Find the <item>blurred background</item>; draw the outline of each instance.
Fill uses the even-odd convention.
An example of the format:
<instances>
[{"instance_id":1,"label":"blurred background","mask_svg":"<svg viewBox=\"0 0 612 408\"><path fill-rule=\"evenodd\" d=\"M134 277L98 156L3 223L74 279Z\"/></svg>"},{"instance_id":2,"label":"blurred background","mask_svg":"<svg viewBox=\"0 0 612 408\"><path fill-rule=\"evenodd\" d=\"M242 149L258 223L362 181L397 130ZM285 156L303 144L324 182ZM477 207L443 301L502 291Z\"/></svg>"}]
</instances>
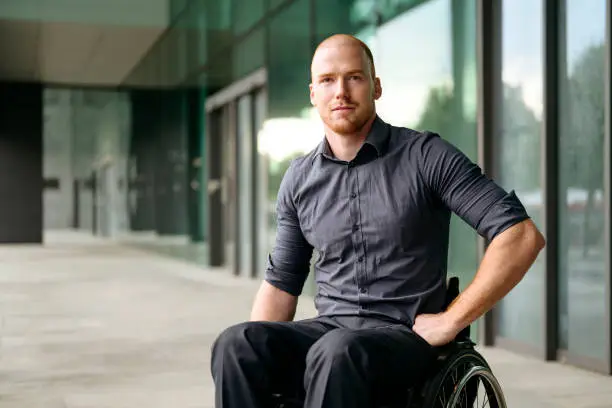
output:
<instances>
[{"instance_id":1,"label":"blurred background","mask_svg":"<svg viewBox=\"0 0 612 408\"><path fill-rule=\"evenodd\" d=\"M315 147L323 138L322 128L308 97L310 59L318 42L334 33L351 33L370 45L384 92L376 108L383 119L395 125L435 131L461 149L504 187L516 192L548 239L548 246L519 287L473 328L474 339L544 359L557 359L600 372L611 372L610 243L610 0L0 0L0 243L44 243L101 238L212 268L202 273L228 273L248 279L260 279L275 238L275 200L280 181L291 160ZM462 220L453 217L448 271L468 283L476 271L485 244ZM315 290L309 280L307 294Z\"/></svg>"}]
</instances>

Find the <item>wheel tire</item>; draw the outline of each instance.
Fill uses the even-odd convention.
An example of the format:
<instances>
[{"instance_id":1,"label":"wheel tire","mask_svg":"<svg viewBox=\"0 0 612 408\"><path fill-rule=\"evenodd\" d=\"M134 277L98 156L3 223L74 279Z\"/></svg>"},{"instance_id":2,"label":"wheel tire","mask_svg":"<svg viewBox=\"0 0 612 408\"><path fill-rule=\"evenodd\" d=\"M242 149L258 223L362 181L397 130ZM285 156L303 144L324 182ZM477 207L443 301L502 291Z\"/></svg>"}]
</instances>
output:
<instances>
[{"instance_id":1,"label":"wheel tire","mask_svg":"<svg viewBox=\"0 0 612 408\"><path fill-rule=\"evenodd\" d=\"M489 373L486 380L491 382L491 386L498 398L498 408L506 408L505 402L498 382L492 374L490 367L484 358L476 351L472 348L466 348L450 354L439 366L438 372L426 386L423 391L423 406L429 408L455 408L455 405L449 405L451 398L457 399L457 395L462 391L458 387L464 376L468 374L472 376L481 375L486 372ZM463 385L464 389L468 384L466 380ZM471 372L473 368L479 368L478 370Z\"/></svg>"}]
</instances>

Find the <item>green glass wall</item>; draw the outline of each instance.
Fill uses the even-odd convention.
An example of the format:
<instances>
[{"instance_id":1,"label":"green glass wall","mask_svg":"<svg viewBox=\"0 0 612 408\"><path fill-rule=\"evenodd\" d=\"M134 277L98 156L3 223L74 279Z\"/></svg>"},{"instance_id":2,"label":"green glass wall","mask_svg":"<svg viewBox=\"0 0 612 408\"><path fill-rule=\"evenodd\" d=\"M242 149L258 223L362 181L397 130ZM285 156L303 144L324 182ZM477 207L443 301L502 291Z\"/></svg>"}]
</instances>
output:
<instances>
[{"instance_id":1,"label":"green glass wall","mask_svg":"<svg viewBox=\"0 0 612 408\"><path fill-rule=\"evenodd\" d=\"M267 114L257 136L258 160L268 169L254 196L266 198L267 202L260 206L259 226L260 250L270 251L275 237L274 205L280 181L292 158L313 148L323 137L322 129L309 100L308 92L310 59L317 44L326 37L339 32L354 34L371 46L384 91L378 106L381 116L391 123L436 131L459 147L475 161L477 149L475 120L476 106L475 1L471 0L461 5L449 0L383 2L371 0L355 0L231 1L193 0L174 3L173 25L126 80L126 84L156 82L171 86L198 87L212 94L262 67L267 69ZM469 283L477 267L476 234L461 221L453 217L449 258L449 273L460 276L463 285ZM427 47L423 47L422 34L425 30L431 33L426 38ZM417 57L419 64L407 64ZM422 39L406 42L406 38ZM429 30L432 24L436 25L436 30Z\"/></svg>"},{"instance_id":2,"label":"green glass wall","mask_svg":"<svg viewBox=\"0 0 612 408\"><path fill-rule=\"evenodd\" d=\"M476 2L472 0L466 1L459 8L456 2L448 0L432 0L425 2L410 2L417 5L382 24L368 41L372 46L378 73L382 83L383 95L378 104L378 111L382 118L393 124L417 129L434 131L458 147L473 161L477 162L476 101ZM477 233L457 216L452 215L448 270L449 276L459 276L462 288L471 283L478 266ZM430 34L424 37L420 34L435 24L436 30L429 30ZM477 323L471 333L475 337L477 330ZM409 38L420 39L417 41L405 41ZM408 61L418 61L417 65Z\"/></svg>"},{"instance_id":3,"label":"green glass wall","mask_svg":"<svg viewBox=\"0 0 612 408\"><path fill-rule=\"evenodd\" d=\"M604 182L605 54L605 1L582 2L574 0L565 0L564 36L560 40L560 61L561 73L560 88L559 181L560 186L558 199L560 243L559 258L559 347L576 356L581 356L604 363L607 355L608 341L606 326L602 323L606 317L605 270L605 203Z\"/></svg>"},{"instance_id":4,"label":"green glass wall","mask_svg":"<svg viewBox=\"0 0 612 408\"><path fill-rule=\"evenodd\" d=\"M126 77L118 91L81 91L55 90L46 94L49 101L66 97L67 107L51 112L51 125L69 129L66 143L49 136L45 170L51 178L59 165L69 159L70 171L59 175L63 190L45 192L47 229L73 225L112 237L152 231L181 243L152 246L206 265L208 220L210 143L205 103L242 80L265 72L266 82L233 97L234 106L218 107L236 127L223 142L232 160L222 159L237 179L224 201L224 214L237 210L226 233L241 249L227 252L242 270L252 260L260 277L275 239L275 206L279 184L291 160L315 147L323 139L323 129L308 97L310 59L317 44L332 33L350 33L371 46L384 94L377 104L379 115L392 124L435 131L462 150L473 162L478 160L477 115L477 0L169 0L166 17L170 27ZM558 43L545 44L544 0L506 0L500 3L500 73L502 84L496 110L497 133L484 135L484 143L490 143L496 181L519 196L538 226L543 227L545 189L558 185L558 219L559 245L556 249L558 268L558 316L547 316L543 297L551 283L545 281L546 252L542 253L523 281L496 307L494 332L507 346L517 345L537 353L545 343L545 322L558 318L558 347L570 356L605 365L610 341L604 321L610 318L606 252L606 209L609 193L605 188L605 94L605 1L560 0ZM547 176L542 114L546 111L544 59L547 47L558 46L558 136L558 173ZM448 263L449 275L459 276L463 287L470 283L478 267L478 235L458 217L452 216ZM8 15L28 7L24 5L0 6L0 15ZM70 200L79 204L72 213L67 207ZM306 293L313 293L313 281L308 279ZM133 19L148 19L146 13Z\"/></svg>"},{"instance_id":5,"label":"green glass wall","mask_svg":"<svg viewBox=\"0 0 612 408\"><path fill-rule=\"evenodd\" d=\"M502 10L502 65L503 97L501 106L502 130L496 139L497 179L506 189L515 191L538 227L542 228L545 211L543 207L542 160L543 62L543 2L531 0L504 0ZM498 306L499 336L529 345L533 349L539 351L543 345L544 331L544 302L541 298L545 292L544 250L525 277L517 286Z\"/></svg>"}]
</instances>

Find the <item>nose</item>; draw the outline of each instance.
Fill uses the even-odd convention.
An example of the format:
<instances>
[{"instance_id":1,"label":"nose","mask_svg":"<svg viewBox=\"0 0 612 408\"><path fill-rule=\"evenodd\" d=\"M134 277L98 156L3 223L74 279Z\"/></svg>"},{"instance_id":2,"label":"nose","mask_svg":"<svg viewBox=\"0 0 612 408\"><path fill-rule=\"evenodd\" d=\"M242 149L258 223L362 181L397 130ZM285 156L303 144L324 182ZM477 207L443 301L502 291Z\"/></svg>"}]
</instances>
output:
<instances>
[{"instance_id":1,"label":"nose","mask_svg":"<svg viewBox=\"0 0 612 408\"><path fill-rule=\"evenodd\" d=\"M336 82L336 99L344 99L348 96L346 83L344 79L341 79Z\"/></svg>"}]
</instances>

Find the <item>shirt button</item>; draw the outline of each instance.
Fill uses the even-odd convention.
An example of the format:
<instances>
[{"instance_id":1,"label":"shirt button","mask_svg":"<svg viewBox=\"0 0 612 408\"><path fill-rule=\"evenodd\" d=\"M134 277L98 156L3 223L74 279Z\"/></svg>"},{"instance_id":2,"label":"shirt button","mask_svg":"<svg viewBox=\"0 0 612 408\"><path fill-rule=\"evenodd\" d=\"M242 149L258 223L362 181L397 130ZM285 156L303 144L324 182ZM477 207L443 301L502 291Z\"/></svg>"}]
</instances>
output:
<instances>
[{"instance_id":1,"label":"shirt button","mask_svg":"<svg viewBox=\"0 0 612 408\"><path fill-rule=\"evenodd\" d=\"M360 293L361 293L363 294L367 292L367 289L365 287L361 287L363 288L360 288Z\"/></svg>"},{"instance_id":2,"label":"shirt button","mask_svg":"<svg viewBox=\"0 0 612 408\"><path fill-rule=\"evenodd\" d=\"M358 262L361 262L359 263L363 262L363 256L361 256L358 258Z\"/></svg>"},{"instance_id":3,"label":"shirt button","mask_svg":"<svg viewBox=\"0 0 612 408\"><path fill-rule=\"evenodd\" d=\"M359 226L358 225L354 225L352 228L353 232L355 232L359 230Z\"/></svg>"},{"instance_id":4,"label":"shirt button","mask_svg":"<svg viewBox=\"0 0 612 408\"><path fill-rule=\"evenodd\" d=\"M356 198L357 194L356 196L356 193L351 193L350 197L353 199Z\"/></svg>"}]
</instances>

